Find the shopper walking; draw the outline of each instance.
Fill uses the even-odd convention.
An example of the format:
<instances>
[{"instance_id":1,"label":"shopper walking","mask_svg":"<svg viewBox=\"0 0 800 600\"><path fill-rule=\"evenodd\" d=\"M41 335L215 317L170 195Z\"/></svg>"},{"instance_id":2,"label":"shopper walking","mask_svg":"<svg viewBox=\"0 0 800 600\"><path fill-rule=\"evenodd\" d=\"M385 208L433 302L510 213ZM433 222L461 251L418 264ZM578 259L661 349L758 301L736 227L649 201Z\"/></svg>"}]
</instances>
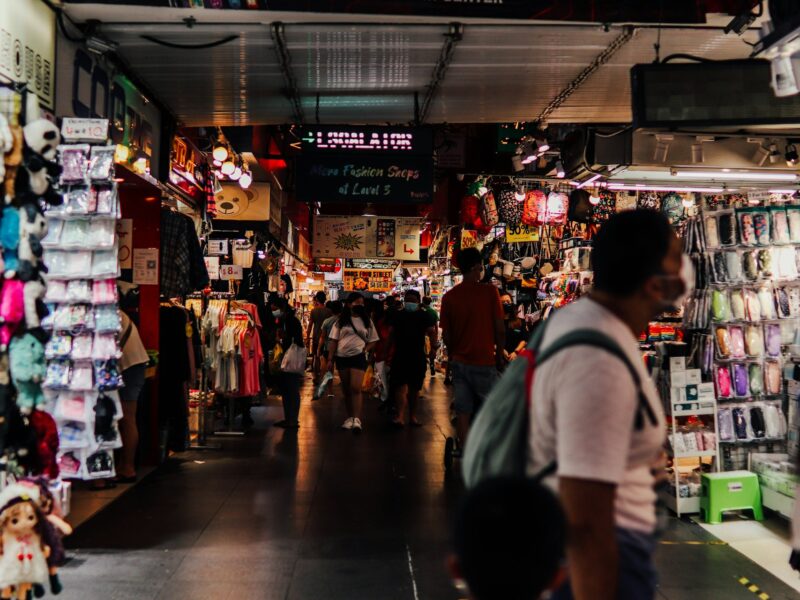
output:
<instances>
[{"instance_id":1,"label":"shopper walking","mask_svg":"<svg viewBox=\"0 0 800 600\"><path fill-rule=\"evenodd\" d=\"M325 306L331 311L331 316L324 321L321 328L318 345L318 351L321 371L328 371L328 357L330 340L329 339L330 333L334 325L342 312L343 306L340 301L328 301ZM332 382L325 385L329 392L327 396L334 397L330 391L332 388ZM317 398L316 393L314 399L319 399L321 395Z\"/></svg>"},{"instance_id":2,"label":"shopper walking","mask_svg":"<svg viewBox=\"0 0 800 600\"><path fill-rule=\"evenodd\" d=\"M122 407L122 417L119 423L119 428L122 444L116 466L117 478L118 483L132 483L136 481L136 456L139 440L139 436L137 424L137 413L138 401L144 386L146 368L149 361L149 357L143 344L137 327L126 313L120 309L122 332L119 342L122 352L119 364L124 384L119 393Z\"/></svg>"},{"instance_id":3,"label":"shopper walking","mask_svg":"<svg viewBox=\"0 0 800 600\"><path fill-rule=\"evenodd\" d=\"M364 303L364 298L359 292L352 292L348 297L346 305L331 331L328 370L332 372L335 365L340 375L347 417L341 428L358 433L362 432L363 405L362 386L367 364L367 353L373 349L379 337L373 324L367 315Z\"/></svg>"},{"instance_id":4,"label":"shopper walking","mask_svg":"<svg viewBox=\"0 0 800 600\"><path fill-rule=\"evenodd\" d=\"M433 319L434 327L438 329L438 324L440 319L439 314L432 306L432 299L429 295L422 298L422 309ZM434 377L436 373L435 368L435 361L436 353L431 351L429 358L430 375ZM431 345L433 344L433 340L429 338Z\"/></svg>"},{"instance_id":5,"label":"shopper walking","mask_svg":"<svg viewBox=\"0 0 800 600\"><path fill-rule=\"evenodd\" d=\"M518 313L518 308L512 304L504 304L504 311L506 315L505 328L505 342L504 355L507 362L511 362L517 357L518 353L524 349L527 344L530 333L525 323Z\"/></svg>"},{"instance_id":6,"label":"shopper walking","mask_svg":"<svg viewBox=\"0 0 800 600\"><path fill-rule=\"evenodd\" d=\"M300 347L304 347L302 326L285 298L274 297L271 301L272 315L276 323L276 333L278 341L285 352L294 344ZM300 393L303 377L302 373L293 373L281 371L279 378L284 414L284 419L274 423L274 426L289 429L299 428Z\"/></svg>"},{"instance_id":7,"label":"shopper walking","mask_svg":"<svg viewBox=\"0 0 800 600\"><path fill-rule=\"evenodd\" d=\"M405 427L406 412L408 409L409 423L414 426L421 426L416 413L418 397L424 381L427 365L425 340L428 335L433 352L438 342L434 318L427 312L420 309L420 294L415 290L408 290L405 294L404 310L394 316L391 325L390 343L394 347L390 373L392 389L395 395L396 415L393 420L394 426Z\"/></svg>"},{"instance_id":8,"label":"shopper walking","mask_svg":"<svg viewBox=\"0 0 800 600\"><path fill-rule=\"evenodd\" d=\"M480 252L473 247L459 251L457 261L464 280L444 295L442 303L441 324L443 337L452 367L455 396L456 424L459 446L464 447L472 418L477 413L491 388L498 378L498 371L504 364L505 331L502 307L497 289L493 286L481 283L485 273Z\"/></svg>"},{"instance_id":9,"label":"shopper walking","mask_svg":"<svg viewBox=\"0 0 800 600\"><path fill-rule=\"evenodd\" d=\"M569 526L568 560L570 580L553 598L584 600L650 600L655 596L656 575L651 558L656 544L654 534L656 523L654 473L663 471L664 418L659 396L644 366L637 340L652 318L681 303L693 281L691 263L681 252L681 244L665 217L654 211L637 210L614 215L601 229L593 245L594 290L584 298L560 310L546 322L540 351L570 332L589 329L603 334L618 344L628 361L606 350L590 346L575 346L555 355L536 370L530 421L530 472L539 473L549 465L557 464L557 486Z\"/></svg>"},{"instance_id":10,"label":"shopper walking","mask_svg":"<svg viewBox=\"0 0 800 600\"><path fill-rule=\"evenodd\" d=\"M312 369L315 383L320 374L319 345L320 335L322 326L325 320L332 316L332 313L326 305L326 297L324 292L320 291L315 294L306 333L306 347L311 347L312 357Z\"/></svg>"}]
</instances>

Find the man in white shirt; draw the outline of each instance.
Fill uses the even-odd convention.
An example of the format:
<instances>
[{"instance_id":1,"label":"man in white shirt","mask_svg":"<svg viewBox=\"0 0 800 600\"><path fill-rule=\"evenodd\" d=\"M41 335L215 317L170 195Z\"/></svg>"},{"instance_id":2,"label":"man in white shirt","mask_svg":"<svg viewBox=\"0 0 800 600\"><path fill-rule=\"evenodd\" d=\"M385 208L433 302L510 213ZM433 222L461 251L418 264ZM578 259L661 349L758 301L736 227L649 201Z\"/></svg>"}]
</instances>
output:
<instances>
[{"instance_id":1,"label":"man in white shirt","mask_svg":"<svg viewBox=\"0 0 800 600\"><path fill-rule=\"evenodd\" d=\"M641 397L631 372L620 358L601 348L577 345L545 362L535 373L530 431L530 473L538 473L551 463L557 462L557 487L569 526L568 557L570 580L553 598L584 600L650 600L655 596L656 574L651 560L655 544L655 469L663 469L664 417L657 391L645 368L636 340L652 318L680 303L693 284L691 264L683 255L680 241L665 218L655 211L638 210L617 214L603 226L595 240L593 252L594 288L590 295L556 312L546 324L541 350L569 332L581 329L598 330L615 341L639 374Z\"/></svg>"}]
</instances>

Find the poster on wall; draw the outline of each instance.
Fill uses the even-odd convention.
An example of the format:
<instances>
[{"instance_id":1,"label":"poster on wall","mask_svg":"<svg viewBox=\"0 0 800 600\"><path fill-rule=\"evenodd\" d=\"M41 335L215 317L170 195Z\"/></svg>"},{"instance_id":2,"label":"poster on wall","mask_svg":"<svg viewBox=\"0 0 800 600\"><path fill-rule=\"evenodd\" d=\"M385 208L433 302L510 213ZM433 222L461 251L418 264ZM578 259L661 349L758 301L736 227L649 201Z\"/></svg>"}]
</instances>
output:
<instances>
[{"instance_id":1,"label":"poster on wall","mask_svg":"<svg viewBox=\"0 0 800 600\"><path fill-rule=\"evenodd\" d=\"M270 184L262 182L253 182L248 189L242 189L238 183L232 182L222 182L222 190L215 195L217 210L216 220L256 221L267 222L270 218Z\"/></svg>"},{"instance_id":2,"label":"poster on wall","mask_svg":"<svg viewBox=\"0 0 800 600\"><path fill-rule=\"evenodd\" d=\"M390 217L335 216L316 216L314 222L314 232L312 249L314 257L375 258L390 260L402 260L415 262L420 260L420 231L422 223L419 218Z\"/></svg>"},{"instance_id":3,"label":"poster on wall","mask_svg":"<svg viewBox=\"0 0 800 600\"><path fill-rule=\"evenodd\" d=\"M383 270L369 269L344 269L344 289L348 291L361 291L375 293L379 293L391 291L394 287L393 276L394 271L390 269Z\"/></svg>"},{"instance_id":4,"label":"poster on wall","mask_svg":"<svg viewBox=\"0 0 800 600\"><path fill-rule=\"evenodd\" d=\"M312 245L314 257L367 258L366 238L366 217L342 217L316 216L314 223L314 239Z\"/></svg>"},{"instance_id":5,"label":"poster on wall","mask_svg":"<svg viewBox=\"0 0 800 600\"><path fill-rule=\"evenodd\" d=\"M135 248L133 256L133 283L143 285L159 285L158 272L159 248Z\"/></svg>"},{"instance_id":6,"label":"poster on wall","mask_svg":"<svg viewBox=\"0 0 800 600\"><path fill-rule=\"evenodd\" d=\"M0 3L0 78L27 84L29 89L36 93L42 105L50 109L55 108L54 99L56 12L42 0L17 1L5 0Z\"/></svg>"}]
</instances>

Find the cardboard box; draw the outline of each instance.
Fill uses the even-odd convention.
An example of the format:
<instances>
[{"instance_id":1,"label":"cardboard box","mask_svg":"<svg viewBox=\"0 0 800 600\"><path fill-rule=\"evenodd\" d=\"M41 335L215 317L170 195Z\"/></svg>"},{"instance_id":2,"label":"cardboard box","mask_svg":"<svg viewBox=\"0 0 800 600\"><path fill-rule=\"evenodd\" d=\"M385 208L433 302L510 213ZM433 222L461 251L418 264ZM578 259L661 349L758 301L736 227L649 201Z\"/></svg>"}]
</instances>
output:
<instances>
[{"instance_id":1,"label":"cardboard box","mask_svg":"<svg viewBox=\"0 0 800 600\"><path fill-rule=\"evenodd\" d=\"M701 401L711 401L715 400L715 391L713 382L704 382L706 383L701 383L696 386L698 391L698 399Z\"/></svg>"},{"instance_id":2,"label":"cardboard box","mask_svg":"<svg viewBox=\"0 0 800 600\"><path fill-rule=\"evenodd\" d=\"M676 388L684 388L687 384L686 375L686 371L680 371L676 372L672 371L670 373L670 383L671 387Z\"/></svg>"},{"instance_id":3,"label":"cardboard box","mask_svg":"<svg viewBox=\"0 0 800 600\"><path fill-rule=\"evenodd\" d=\"M686 370L686 357L669 357L669 368L671 372L680 372Z\"/></svg>"},{"instance_id":4,"label":"cardboard box","mask_svg":"<svg viewBox=\"0 0 800 600\"><path fill-rule=\"evenodd\" d=\"M691 369L686 371L685 370L686 381L686 385L696 385L702 383L702 377L700 369Z\"/></svg>"}]
</instances>

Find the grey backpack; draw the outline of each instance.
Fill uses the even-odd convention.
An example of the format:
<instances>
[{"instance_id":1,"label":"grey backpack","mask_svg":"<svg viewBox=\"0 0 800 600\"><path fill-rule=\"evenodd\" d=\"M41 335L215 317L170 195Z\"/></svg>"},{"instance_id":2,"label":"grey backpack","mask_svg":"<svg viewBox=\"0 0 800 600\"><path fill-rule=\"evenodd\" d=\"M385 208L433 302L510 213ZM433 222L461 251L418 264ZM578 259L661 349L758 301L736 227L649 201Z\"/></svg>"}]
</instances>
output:
<instances>
[{"instance_id":1,"label":"grey backpack","mask_svg":"<svg viewBox=\"0 0 800 600\"><path fill-rule=\"evenodd\" d=\"M644 427L645 417L653 425L657 425L657 418L641 388L639 373L616 341L600 331L588 329L574 330L557 339L541 352L541 343L546 327L546 322L535 331L526 348L508 367L501 378L492 389L471 427L462 462L462 471L467 488L474 487L484 479L499 476L525 476L528 457L529 415L532 400L530 396L536 368L564 349L575 346L591 346L613 355L622 361L633 378L638 396L639 405L634 425L638 431ZM541 478L555 472L557 466L554 461L536 476Z\"/></svg>"}]
</instances>

